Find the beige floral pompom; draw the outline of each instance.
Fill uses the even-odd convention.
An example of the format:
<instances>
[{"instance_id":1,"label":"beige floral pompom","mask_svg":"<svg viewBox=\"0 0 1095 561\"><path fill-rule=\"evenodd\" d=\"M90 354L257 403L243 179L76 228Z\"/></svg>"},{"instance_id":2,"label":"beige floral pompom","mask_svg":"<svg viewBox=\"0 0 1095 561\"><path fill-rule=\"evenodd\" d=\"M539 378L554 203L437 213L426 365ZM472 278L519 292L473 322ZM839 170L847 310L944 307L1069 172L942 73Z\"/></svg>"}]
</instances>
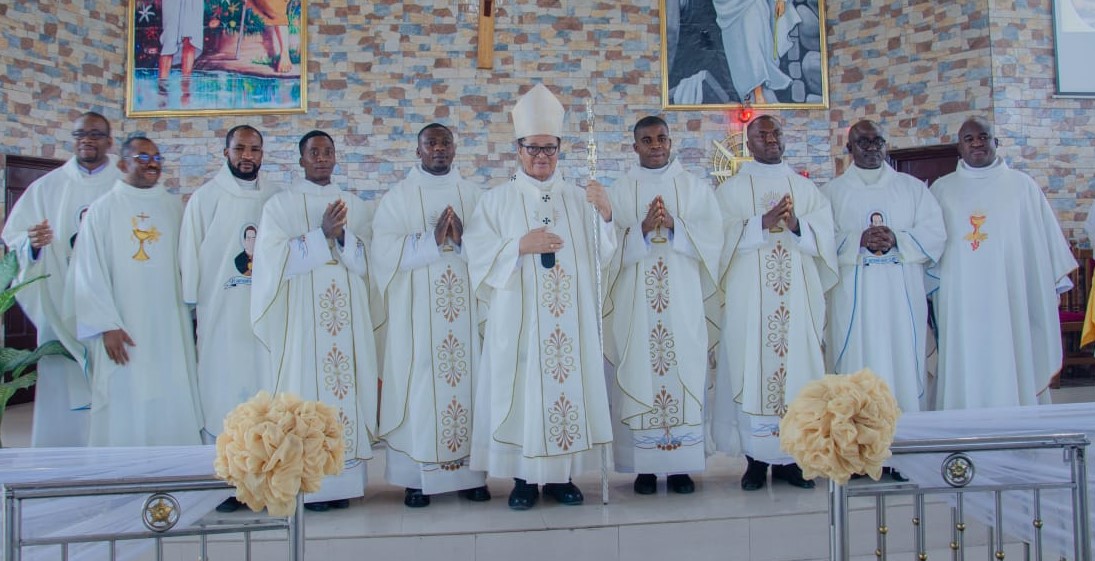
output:
<instances>
[{"instance_id":1,"label":"beige floral pompom","mask_svg":"<svg viewBox=\"0 0 1095 561\"><path fill-rule=\"evenodd\" d=\"M225 417L224 430L216 440L217 454L214 464L216 475L237 487L236 497L256 512L266 507L273 516L288 516L294 512L298 493L316 492L325 476L339 474L342 469L345 446L336 409L317 401L304 401L295 395L283 393L273 397L263 390L250 400L236 407Z\"/></svg>"},{"instance_id":2,"label":"beige floral pompom","mask_svg":"<svg viewBox=\"0 0 1095 561\"><path fill-rule=\"evenodd\" d=\"M790 405L780 424L780 447L795 458L807 479L823 475L839 484L846 484L852 474L865 474L877 480L881 477L882 463L891 456L889 448L894 438L897 419L901 413L890 389L884 381L868 369L848 375L827 375L822 379L809 382Z\"/></svg>"}]
</instances>

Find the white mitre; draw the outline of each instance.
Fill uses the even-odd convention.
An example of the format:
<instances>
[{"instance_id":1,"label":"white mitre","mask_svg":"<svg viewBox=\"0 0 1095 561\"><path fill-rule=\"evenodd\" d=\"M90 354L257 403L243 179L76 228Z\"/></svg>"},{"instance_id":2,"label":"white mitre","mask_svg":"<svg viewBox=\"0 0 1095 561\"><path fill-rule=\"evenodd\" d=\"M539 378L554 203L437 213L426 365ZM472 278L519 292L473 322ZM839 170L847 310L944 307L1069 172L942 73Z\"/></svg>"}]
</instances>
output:
<instances>
[{"instance_id":1,"label":"white mitre","mask_svg":"<svg viewBox=\"0 0 1095 561\"><path fill-rule=\"evenodd\" d=\"M538 84L519 99L512 111L512 116L517 140L535 135L549 135L562 138L563 125L565 110L557 98L542 84Z\"/></svg>"}]
</instances>

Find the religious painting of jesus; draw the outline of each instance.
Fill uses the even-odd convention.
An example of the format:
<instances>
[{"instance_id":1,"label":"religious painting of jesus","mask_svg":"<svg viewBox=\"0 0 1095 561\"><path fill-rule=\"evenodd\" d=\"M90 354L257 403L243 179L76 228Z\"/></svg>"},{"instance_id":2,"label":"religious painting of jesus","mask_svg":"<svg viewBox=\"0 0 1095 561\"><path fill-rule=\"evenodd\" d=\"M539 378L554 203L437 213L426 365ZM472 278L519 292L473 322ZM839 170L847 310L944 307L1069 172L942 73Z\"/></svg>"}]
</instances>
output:
<instances>
[{"instance_id":1,"label":"religious painting of jesus","mask_svg":"<svg viewBox=\"0 0 1095 561\"><path fill-rule=\"evenodd\" d=\"M828 108L827 54L825 28L825 0L660 0L661 16L661 59L663 108L673 110L715 109L724 110L746 106L776 109L809 109Z\"/></svg>"},{"instance_id":2,"label":"religious painting of jesus","mask_svg":"<svg viewBox=\"0 0 1095 561\"><path fill-rule=\"evenodd\" d=\"M306 111L306 96L307 24L307 0L128 0L127 87L126 113L128 117L182 116L220 114L297 113Z\"/></svg>"}]
</instances>

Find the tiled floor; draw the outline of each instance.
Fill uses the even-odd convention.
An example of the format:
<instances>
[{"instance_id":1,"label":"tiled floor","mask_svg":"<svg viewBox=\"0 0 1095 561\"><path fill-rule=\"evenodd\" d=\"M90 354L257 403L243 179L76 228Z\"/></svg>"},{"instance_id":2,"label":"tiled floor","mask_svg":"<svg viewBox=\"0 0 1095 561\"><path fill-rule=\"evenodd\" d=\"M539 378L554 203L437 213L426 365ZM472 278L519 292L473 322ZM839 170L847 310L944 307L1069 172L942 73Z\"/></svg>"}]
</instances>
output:
<instances>
[{"instance_id":1,"label":"tiled floor","mask_svg":"<svg viewBox=\"0 0 1095 561\"><path fill-rule=\"evenodd\" d=\"M307 514L307 559L321 561L348 559L445 559L449 561L483 561L511 559L522 561L559 560L572 561L734 559L773 561L824 559L828 556L827 491L823 480L815 490L800 490L779 481L753 493L743 492L738 484L745 461L719 456L710 459L708 472L696 477L697 493L687 496L667 494L661 479L658 495L638 496L631 491L632 475L610 475L610 503L603 505L599 474L590 474L575 480L587 497L585 506L567 507L545 500L527 512L513 512L505 506L511 482L493 479L488 483L495 498L488 503L470 503L453 495L435 496L430 507L411 510L402 505L403 490L383 483L383 450L378 457L369 464L371 486L363 499L355 500L346 511ZM852 503L852 556L874 559L873 513ZM20 405L8 409L2 426L4 446L26 446L29 440L30 406ZM912 548L910 516L896 514L891 517L890 551L907 554ZM1054 390L1054 402L1095 401L1095 385ZM256 559L288 559L283 542L257 538ZM215 539L212 559L243 559L240 542ZM949 517L947 506L937 502L929 504L926 526L943 530ZM194 560L195 542L184 540L169 547L167 559ZM985 530L971 528L967 535L971 544L985 543ZM929 547L943 554L945 531ZM897 511L910 510L907 503L896 502ZM211 517L247 517L246 512ZM987 554L982 546L973 558Z\"/></svg>"}]
</instances>

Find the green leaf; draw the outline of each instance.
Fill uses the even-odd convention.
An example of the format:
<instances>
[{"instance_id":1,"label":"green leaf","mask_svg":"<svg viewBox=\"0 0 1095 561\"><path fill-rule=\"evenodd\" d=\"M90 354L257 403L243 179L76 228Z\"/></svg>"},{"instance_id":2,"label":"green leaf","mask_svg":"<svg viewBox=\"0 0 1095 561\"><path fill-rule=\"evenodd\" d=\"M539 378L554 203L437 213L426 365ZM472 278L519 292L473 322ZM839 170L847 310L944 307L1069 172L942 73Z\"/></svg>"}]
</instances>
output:
<instances>
[{"instance_id":1,"label":"green leaf","mask_svg":"<svg viewBox=\"0 0 1095 561\"><path fill-rule=\"evenodd\" d=\"M48 277L50 275L40 275L38 276L6 289L0 295L0 313L4 313L14 305L15 299L15 294L20 290L28 285L37 281Z\"/></svg>"},{"instance_id":2,"label":"green leaf","mask_svg":"<svg viewBox=\"0 0 1095 561\"><path fill-rule=\"evenodd\" d=\"M9 251L0 260L0 288L7 288L18 274L19 268L18 257L16 251Z\"/></svg>"},{"instance_id":3,"label":"green leaf","mask_svg":"<svg viewBox=\"0 0 1095 561\"><path fill-rule=\"evenodd\" d=\"M13 372L13 377L19 377L25 369L33 365L46 356L63 356L74 360L72 356L68 351L59 341L53 340L45 343L32 351L7 348L0 348L0 372Z\"/></svg>"}]
</instances>

